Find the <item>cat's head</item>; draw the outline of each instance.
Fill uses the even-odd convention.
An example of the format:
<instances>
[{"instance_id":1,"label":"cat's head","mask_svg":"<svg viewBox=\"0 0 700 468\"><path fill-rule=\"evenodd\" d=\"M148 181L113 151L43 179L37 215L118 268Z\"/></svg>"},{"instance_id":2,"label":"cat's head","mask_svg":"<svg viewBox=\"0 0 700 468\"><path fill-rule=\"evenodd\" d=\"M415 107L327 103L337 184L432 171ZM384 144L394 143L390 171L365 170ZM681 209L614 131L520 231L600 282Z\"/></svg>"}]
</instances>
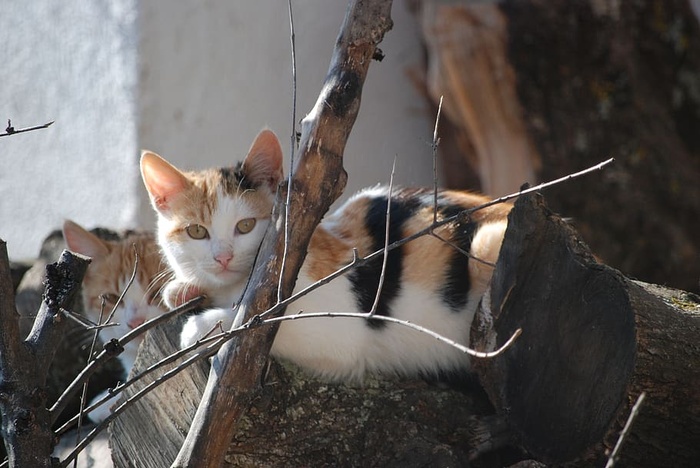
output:
<instances>
[{"instance_id":1,"label":"cat's head","mask_svg":"<svg viewBox=\"0 0 700 468\"><path fill-rule=\"evenodd\" d=\"M158 240L178 281L192 285L205 291L244 285L248 278L259 247L270 219L277 187L283 176L281 147L273 131L264 130L256 138L243 162L234 167L185 172L176 168L155 153L144 151L141 160L141 173L152 204L158 215Z\"/></svg>"},{"instance_id":2,"label":"cat's head","mask_svg":"<svg viewBox=\"0 0 700 468\"><path fill-rule=\"evenodd\" d=\"M95 323L99 323L101 313L103 323L123 292L126 291L115 312L112 322L120 325L107 327L101 330L100 337L105 342L113 338L120 338L137 326L162 313L159 294L168 274L164 267L157 244L153 236L147 233L130 233L118 240L102 238L71 221L66 220L63 226L63 232L68 248L73 251L92 258L83 281L82 292L86 316ZM127 345L126 353L133 360L140 340L136 340ZM137 255L138 263L133 283L126 289L133 274Z\"/></svg>"}]
</instances>

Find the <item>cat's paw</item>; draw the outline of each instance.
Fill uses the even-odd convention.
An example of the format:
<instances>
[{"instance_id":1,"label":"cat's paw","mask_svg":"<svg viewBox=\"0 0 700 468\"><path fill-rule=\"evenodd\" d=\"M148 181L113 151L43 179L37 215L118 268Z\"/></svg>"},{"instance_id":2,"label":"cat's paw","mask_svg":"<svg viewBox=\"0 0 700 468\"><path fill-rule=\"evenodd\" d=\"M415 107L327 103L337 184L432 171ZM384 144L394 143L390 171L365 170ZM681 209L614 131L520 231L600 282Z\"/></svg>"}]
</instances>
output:
<instances>
[{"instance_id":1,"label":"cat's paw","mask_svg":"<svg viewBox=\"0 0 700 468\"><path fill-rule=\"evenodd\" d=\"M180 336L180 345L181 349L191 346L206 336L211 334L229 330L233 322L234 312L230 309L210 309L196 315L190 317L186 322Z\"/></svg>"},{"instance_id":2,"label":"cat's paw","mask_svg":"<svg viewBox=\"0 0 700 468\"><path fill-rule=\"evenodd\" d=\"M164 287L162 295L164 302L169 309L173 309L182 305L192 299L199 296L204 295L202 290L198 287L191 284L175 280L170 282Z\"/></svg>"},{"instance_id":3,"label":"cat's paw","mask_svg":"<svg viewBox=\"0 0 700 468\"><path fill-rule=\"evenodd\" d=\"M100 423L109 417L112 411L112 407L114 407L120 394L116 394L99 406L89 413L89 419L98 425ZM101 400L105 397L109 395L109 391L105 389L105 391L99 394L90 401L89 406L94 404Z\"/></svg>"}]
</instances>

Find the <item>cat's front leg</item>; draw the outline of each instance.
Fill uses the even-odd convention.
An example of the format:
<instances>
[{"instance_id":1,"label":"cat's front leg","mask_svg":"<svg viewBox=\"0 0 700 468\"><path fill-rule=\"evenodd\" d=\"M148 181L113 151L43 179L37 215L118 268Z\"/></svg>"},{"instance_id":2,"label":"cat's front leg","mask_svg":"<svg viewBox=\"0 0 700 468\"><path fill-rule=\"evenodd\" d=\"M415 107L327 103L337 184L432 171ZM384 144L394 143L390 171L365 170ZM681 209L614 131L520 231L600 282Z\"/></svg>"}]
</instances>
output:
<instances>
[{"instance_id":1,"label":"cat's front leg","mask_svg":"<svg viewBox=\"0 0 700 468\"><path fill-rule=\"evenodd\" d=\"M196 315L189 317L184 326L180 336L180 343L181 349L191 346L201 339L212 332L228 331L231 327L236 313L230 308L218 308L216 309L210 309Z\"/></svg>"}]
</instances>

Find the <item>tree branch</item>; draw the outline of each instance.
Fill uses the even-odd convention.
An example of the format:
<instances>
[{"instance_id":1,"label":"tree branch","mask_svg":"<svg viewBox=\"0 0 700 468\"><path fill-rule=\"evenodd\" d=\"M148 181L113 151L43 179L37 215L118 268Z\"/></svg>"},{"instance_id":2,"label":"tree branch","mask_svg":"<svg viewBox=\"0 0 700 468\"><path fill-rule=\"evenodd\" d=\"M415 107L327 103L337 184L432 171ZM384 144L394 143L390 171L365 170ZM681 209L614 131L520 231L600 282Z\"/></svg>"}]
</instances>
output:
<instances>
[{"instance_id":1,"label":"tree branch","mask_svg":"<svg viewBox=\"0 0 700 468\"><path fill-rule=\"evenodd\" d=\"M294 170L291 187L282 186L276 206L280 207L280 199L291 189L289 225L290 238L280 297L288 297L291 293L313 231L331 204L342 193L347 176L342 166L343 151L360 106L362 86L377 46L392 25L390 17L391 1L351 1L338 38L323 89L313 109L303 121L298 163ZM276 333L276 327L265 329L260 328L239 336L224 345L213 360L208 383L187 437L173 466L217 466L222 463L238 421L258 389L260 376ZM250 283L256 287L246 288L234 327L276 304L279 274L284 252L284 239L278 221L284 214L277 208L264 239Z\"/></svg>"},{"instance_id":2,"label":"tree branch","mask_svg":"<svg viewBox=\"0 0 700 468\"><path fill-rule=\"evenodd\" d=\"M8 119L8 125L6 129L5 128L5 133L0 134L0 137L8 136L26 132L47 128L52 125L55 121L51 121L42 125L39 125L31 127L21 129L17 130L11 125L11 121Z\"/></svg>"},{"instance_id":3,"label":"tree branch","mask_svg":"<svg viewBox=\"0 0 700 468\"><path fill-rule=\"evenodd\" d=\"M22 341L19 330L18 316L15 305L10 275L6 244L1 241L0 248L0 319L2 323L0 330L0 411L2 415L2 434L8 454L9 466L50 467L53 437L50 414L46 407L46 380L47 372L64 332L66 321L62 309L70 307L89 263L87 258L64 251L57 263L47 265L44 298L33 327L26 340Z\"/></svg>"}]
</instances>

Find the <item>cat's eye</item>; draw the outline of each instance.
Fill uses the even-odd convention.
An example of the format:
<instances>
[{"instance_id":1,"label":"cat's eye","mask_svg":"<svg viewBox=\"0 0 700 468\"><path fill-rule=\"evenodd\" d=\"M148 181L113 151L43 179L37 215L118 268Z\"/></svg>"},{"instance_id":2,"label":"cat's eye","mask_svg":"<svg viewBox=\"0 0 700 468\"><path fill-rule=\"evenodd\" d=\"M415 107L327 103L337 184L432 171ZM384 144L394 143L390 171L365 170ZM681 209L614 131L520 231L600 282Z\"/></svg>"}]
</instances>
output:
<instances>
[{"instance_id":1,"label":"cat's eye","mask_svg":"<svg viewBox=\"0 0 700 468\"><path fill-rule=\"evenodd\" d=\"M210 237L206 228L198 224L189 224L185 229L190 238L197 240L201 240Z\"/></svg>"},{"instance_id":2,"label":"cat's eye","mask_svg":"<svg viewBox=\"0 0 700 468\"><path fill-rule=\"evenodd\" d=\"M237 232L242 234L246 234L252 231L255 226L256 222L256 218L247 218L242 220L237 223L236 228Z\"/></svg>"}]
</instances>

